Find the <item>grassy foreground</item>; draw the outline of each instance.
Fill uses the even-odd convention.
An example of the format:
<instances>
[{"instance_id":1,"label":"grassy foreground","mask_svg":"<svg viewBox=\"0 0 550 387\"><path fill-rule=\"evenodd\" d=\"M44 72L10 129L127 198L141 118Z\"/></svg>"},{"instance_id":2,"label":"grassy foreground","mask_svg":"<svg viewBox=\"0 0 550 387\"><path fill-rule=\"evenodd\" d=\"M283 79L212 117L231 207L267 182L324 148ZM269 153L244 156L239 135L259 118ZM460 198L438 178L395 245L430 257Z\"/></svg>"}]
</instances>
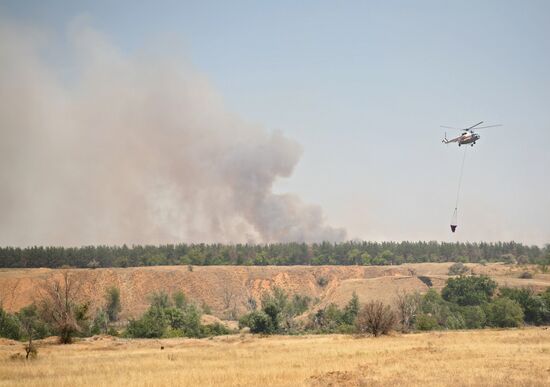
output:
<instances>
[{"instance_id":1,"label":"grassy foreground","mask_svg":"<svg viewBox=\"0 0 550 387\"><path fill-rule=\"evenodd\" d=\"M17 360L9 357L16 352L22 352L22 344L0 343L0 385L89 386L135 385L140 386L162 385L166 386L231 385L250 386L273 385L356 386L369 385L483 385L550 386L550 329L529 328L517 330L491 330L423 333L376 338L357 338L341 335L255 337L234 335L206 340L182 339L147 340L128 340L105 337L97 337L66 346L43 343L39 349L39 358L33 361Z\"/></svg>"}]
</instances>

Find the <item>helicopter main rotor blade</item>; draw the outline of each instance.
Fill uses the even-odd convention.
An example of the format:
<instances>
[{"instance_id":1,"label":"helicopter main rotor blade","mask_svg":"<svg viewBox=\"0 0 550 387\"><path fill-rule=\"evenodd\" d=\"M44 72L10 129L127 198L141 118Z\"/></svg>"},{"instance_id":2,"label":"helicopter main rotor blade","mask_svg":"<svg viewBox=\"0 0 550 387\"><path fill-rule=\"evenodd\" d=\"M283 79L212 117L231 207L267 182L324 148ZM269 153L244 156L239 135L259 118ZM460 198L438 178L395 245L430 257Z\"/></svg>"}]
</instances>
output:
<instances>
[{"instance_id":1,"label":"helicopter main rotor blade","mask_svg":"<svg viewBox=\"0 0 550 387\"><path fill-rule=\"evenodd\" d=\"M493 125L478 127L476 127L475 130L487 128L498 127L502 126L502 124L495 124L497 125Z\"/></svg>"},{"instance_id":2,"label":"helicopter main rotor blade","mask_svg":"<svg viewBox=\"0 0 550 387\"><path fill-rule=\"evenodd\" d=\"M470 130L474 128L483 123L483 121L480 122L470 127L465 129L466 130Z\"/></svg>"}]
</instances>

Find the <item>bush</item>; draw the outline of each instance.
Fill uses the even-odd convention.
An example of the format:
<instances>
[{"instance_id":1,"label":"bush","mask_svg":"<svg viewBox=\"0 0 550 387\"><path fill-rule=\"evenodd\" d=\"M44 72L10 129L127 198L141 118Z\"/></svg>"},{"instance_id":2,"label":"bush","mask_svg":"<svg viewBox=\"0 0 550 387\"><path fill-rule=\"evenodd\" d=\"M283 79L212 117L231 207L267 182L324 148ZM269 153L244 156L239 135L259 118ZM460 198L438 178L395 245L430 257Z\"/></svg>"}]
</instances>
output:
<instances>
[{"instance_id":1,"label":"bush","mask_svg":"<svg viewBox=\"0 0 550 387\"><path fill-rule=\"evenodd\" d=\"M328 283L329 282L327 278L325 277L319 277L317 280L317 284L321 287L325 287Z\"/></svg>"},{"instance_id":2,"label":"bush","mask_svg":"<svg viewBox=\"0 0 550 387\"><path fill-rule=\"evenodd\" d=\"M418 279L424 283L424 284L430 288L433 286L432 280L429 277L425 276L418 276Z\"/></svg>"},{"instance_id":3,"label":"bush","mask_svg":"<svg viewBox=\"0 0 550 387\"><path fill-rule=\"evenodd\" d=\"M486 316L484 311L482 307L478 306L467 306L459 308L459 310L463 318L465 325L466 329L478 329L483 328L486 324Z\"/></svg>"},{"instance_id":4,"label":"bush","mask_svg":"<svg viewBox=\"0 0 550 387\"><path fill-rule=\"evenodd\" d=\"M0 337L3 337L15 340L19 340L21 336L21 330L18 321L16 317L10 314L5 311L0 307Z\"/></svg>"},{"instance_id":5,"label":"bush","mask_svg":"<svg viewBox=\"0 0 550 387\"><path fill-rule=\"evenodd\" d=\"M348 303L344 308L342 316L342 322L348 325L353 325L360 309L359 298L354 290L352 297Z\"/></svg>"},{"instance_id":6,"label":"bush","mask_svg":"<svg viewBox=\"0 0 550 387\"><path fill-rule=\"evenodd\" d=\"M92 260L88 262L87 267L91 269L95 269L100 267L100 263L97 260L93 259Z\"/></svg>"},{"instance_id":7,"label":"bush","mask_svg":"<svg viewBox=\"0 0 550 387\"><path fill-rule=\"evenodd\" d=\"M463 306L471 306L480 305L484 303L489 302L497 286L496 282L486 276L472 277L449 278L446 285L443 289L441 295L447 301Z\"/></svg>"},{"instance_id":8,"label":"bush","mask_svg":"<svg viewBox=\"0 0 550 387\"><path fill-rule=\"evenodd\" d=\"M323 333L328 333L341 332L345 330L344 313L343 311L339 309L337 305L332 303L321 309L317 310L314 314L310 315L310 321L307 328Z\"/></svg>"},{"instance_id":9,"label":"bush","mask_svg":"<svg viewBox=\"0 0 550 387\"><path fill-rule=\"evenodd\" d=\"M44 282L42 290L43 297L40 306L40 312L42 320L49 324L53 332L59 336L60 343L65 344L70 344L75 335L88 333L89 327L88 309L89 307L88 303L79 304L78 299L79 287L77 282L73 275L68 271L63 271L61 280L52 280Z\"/></svg>"},{"instance_id":10,"label":"bush","mask_svg":"<svg viewBox=\"0 0 550 387\"><path fill-rule=\"evenodd\" d=\"M181 308L179 309L185 308L188 304L187 298L186 297L184 293L180 290L173 294L172 297L173 302L176 308Z\"/></svg>"},{"instance_id":11,"label":"bush","mask_svg":"<svg viewBox=\"0 0 550 387\"><path fill-rule=\"evenodd\" d=\"M397 294L396 301L397 315L400 327L402 331L406 332L410 330L414 327L416 317L421 306L422 299L421 295L417 292L408 294L403 292Z\"/></svg>"},{"instance_id":12,"label":"bush","mask_svg":"<svg viewBox=\"0 0 550 387\"><path fill-rule=\"evenodd\" d=\"M459 313L450 313L446 320L445 327L445 328L453 330L462 329L466 328L466 324L464 319L462 315Z\"/></svg>"},{"instance_id":13,"label":"bush","mask_svg":"<svg viewBox=\"0 0 550 387\"><path fill-rule=\"evenodd\" d=\"M20 325L22 332L22 338L31 341L34 339L41 339L50 335L49 328L47 324L40 318L39 312L36 304L31 304L21 309L16 315Z\"/></svg>"},{"instance_id":14,"label":"bush","mask_svg":"<svg viewBox=\"0 0 550 387\"><path fill-rule=\"evenodd\" d=\"M101 310L98 310L94 319L92 323L90 332L93 336L94 335L102 333L107 333L108 329L109 318L106 312L100 309Z\"/></svg>"},{"instance_id":15,"label":"bush","mask_svg":"<svg viewBox=\"0 0 550 387\"><path fill-rule=\"evenodd\" d=\"M519 303L524 313L524 319L526 323L537 325L547 324L550 323L550 304L548 304L544 298L544 293L540 295L534 294L533 290L526 288L519 289L517 288L500 288L500 294L502 297L506 297Z\"/></svg>"},{"instance_id":16,"label":"bush","mask_svg":"<svg viewBox=\"0 0 550 387\"><path fill-rule=\"evenodd\" d=\"M468 268L461 262L457 262L452 265L451 265L447 274L453 276L466 274L468 272Z\"/></svg>"},{"instance_id":17,"label":"bush","mask_svg":"<svg viewBox=\"0 0 550 387\"><path fill-rule=\"evenodd\" d=\"M531 279L533 278L533 274L532 273L528 271L525 271L523 272L519 275L520 280L521 279Z\"/></svg>"},{"instance_id":18,"label":"bush","mask_svg":"<svg viewBox=\"0 0 550 387\"><path fill-rule=\"evenodd\" d=\"M118 320L118 316L121 310L120 291L117 287L113 286L107 290L105 295L106 305L106 311L109 321L113 322Z\"/></svg>"},{"instance_id":19,"label":"bush","mask_svg":"<svg viewBox=\"0 0 550 387\"><path fill-rule=\"evenodd\" d=\"M485 306L485 312L487 316L487 324L493 327L518 327L522 325L524 315L521 307L519 303L506 297L502 297L495 300L491 303Z\"/></svg>"},{"instance_id":20,"label":"bush","mask_svg":"<svg viewBox=\"0 0 550 387\"><path fill-rule=\"evenodd\" d=\"M252 333L261 333L265 334L274 333L275 329L272 318L268 314L263 311L253 311L245 318L241 321L249 327Z\"/></svg>"},{"instance_id":21,"label":"bush","mask_svg":"<svg viewBox=\"0 0 550 387\"><path fill-rule=\"evenodd\" d=\"M168 326L167 320L162 309L154 308L150 308L140 319L136 320L133 319L129 320L126 332L128 336L136 338L159 338L163 336Z\"/></svg>"},{"instance_id":22,"label":"bush","mask_svg":"<svg viewBox=\"0 0 550 387\"><path fill-rule=\"evenodd\" d=\"M417 316L415 324L417 330L426 331L437 329L440 327L437 320L435 317L428 314L421 314Z\"/></svg>"},{"instance_id":23,"label":"bush","mask_svg":"<svg viewBox=\"0 0 550 387\"><path fill-rule=\"evenodd\" d=\"M371 301L364 306L359 312L356 319L356 328L359 333L368 333L372 334L376 337L380 335L387 334L394 326L396 322L396 318L395 314L389 306L379 301Z\"/></svg>"},{"instance_id":24,"label":"bush","mask_svg":"<svg viewBox=\"0 0 550 387\"><path fill-rule=\"evenodd\" d=\"M173 298L177 306L173 306L169 296L163 292L152 294L151 301L151 305L145 314L138 320L130 320L127 328L126 335L132 337L156 338L163 337L176 337L180 336L193 337L203 337L203 327L200 322L201 318L201 310L193 304L188 304L177 292Z\"/></svg>"},{"instance_id":25,"label":"bush","mask_svg":"<svg viewBox=\"0 0 550 387\"><path fill-rule=\"evenodd\" d=\"M228 328L224 325L220 323L216 322L216 323L201 326L201 335L204 337L214 336L225 335L231 333Z\"/></svg>"}]
</instances>

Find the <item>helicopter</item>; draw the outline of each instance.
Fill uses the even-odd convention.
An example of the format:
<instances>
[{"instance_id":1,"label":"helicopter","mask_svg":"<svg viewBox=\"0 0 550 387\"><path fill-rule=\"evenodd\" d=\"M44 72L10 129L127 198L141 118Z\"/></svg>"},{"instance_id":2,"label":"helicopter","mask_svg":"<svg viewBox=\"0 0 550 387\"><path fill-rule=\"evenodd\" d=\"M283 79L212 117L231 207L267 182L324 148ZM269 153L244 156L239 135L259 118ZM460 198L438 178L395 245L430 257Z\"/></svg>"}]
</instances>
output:
<instances>
[{"instance_id":1,"label":"helicopter","mask_svg":"<svg viewBox=\"0 0 550 387\"><path fill-rule=\"evenodd\" d=\"M473 130L475 130L494 127L503 126L499 124L495 125L483 126L478 126L484 123L484 121L482 121L470 127L464 129L451 127L447 126L440 126L443 128L458 130L463 131L463 133L457 137L452 139L447 139L446 134L442 142L448 144L453 142L457 142L459 146L469 144L473 147L476 141L480 139L480 135Z\"/></svg>"}]
</instances>

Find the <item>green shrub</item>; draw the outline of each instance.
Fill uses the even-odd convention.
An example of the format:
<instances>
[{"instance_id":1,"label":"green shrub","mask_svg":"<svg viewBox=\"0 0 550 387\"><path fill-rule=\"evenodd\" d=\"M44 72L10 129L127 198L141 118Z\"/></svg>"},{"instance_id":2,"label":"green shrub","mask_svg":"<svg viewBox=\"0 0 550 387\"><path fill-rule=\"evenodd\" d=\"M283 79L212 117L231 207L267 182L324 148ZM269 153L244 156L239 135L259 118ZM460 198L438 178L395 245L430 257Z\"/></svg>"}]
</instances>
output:
<instances>
[{"instance_id":1,"label":"green shrub","mask_svg":"<svg viewBox=\"0 0 550 387\"><path fill-rule=\"evenodd\" d=\"M428 331L436 329L439 329L439 325L436 318L435 317L428 314L423 314L423 313L419 315L418 315L416 319L416 329L423 331Z\"/></svg>"},{"instance_id":2,"label":"green shrub","mask_svg":"<svg viewBox=\"0 0 550 387\"><path fill-rule=\"evenodd\" d=\"M544 293L540 295L534 294L533 290L526 288L500 288L500 295L518 302L523 310L525 322L529 324L541 325L550 323L550 304L547 303L544 297Z\"/></svg>"},{"instance_id":3,"label":"green shrub","mask_svg":"<svg viewBox=\"0 0 550 387\"><path fill-rule=\"evenodd\" d=\"M360 308L359 299L356 293L357 292L353 292L352 297L348 303L344 308L342 316L342 323L352 326L355 322L355 320L359 312Z\"/></svg>"},{"instance_id":4,"label":"green shrub","mask_svg":"<svg viewBox=\"0 0 550 387\"><path fill-rule=\"evenodd\" d=\"M524 315L521 307L519 303L506 297L501 297L486 305L485 310L488 325L495 327L518 327L522 325Z\"/></svg>"},{"instance_id":5,"label":"green shrub","mask_svg":"<svg viewBox=\"0 0 550 387\"><path fill-rule=\"evenodd\" d=\"M6 312L5 310L0 307L0 337L3 337L15 340L19 340L21 336L21 330L19 322L15 316Z\"/></svg>"},{"instance_id":6,"label":"green shrub","mask_svg":"<svg viewBox=\"0 0 550 387\"><path fill-rule=\"evenodd\" d=\"M175 306L177 308L181 309L186 307L188 303L187 299L182 290L178 291L172 295L172 299Z\"/></svg>"},{"instance_id":7,"label":"green shrub","mask_svg":"<svg viewBox=\"0 0 550 387\"><path fill-rule=\"evenodd\" d=\"M105 297L106 303L106 311L109 321L113 322L118 320L118 316L121 311L120 291L117 287L113 286L107 290Z\"/></svg>"},{"instance_id":8,"label":"green shrub","mask_svg":"<svg viewBox=\"0 0 550 387\"><path fill-rule=\"evenodd\" d=\"M22 332L22 338L27 340L32 341L32 339L41 339L46 337L50 335L49 327L48 326L41 317L39 313L38 308L35 304L31 304L21 309L16 315L20 325Z\"/></svg>"},{"instance_id":9,"label":"green shrub","mask_svg":"<svg viewBox=\"0 0 550 387\"><path fill-rule=\"evenodd\" d=\"M445 328L453 330L461 329L465 329L466 325L465 321L463 317L460 313L450 313L446 320L445 327Z\"/></svg>"},{"instance_id":10,"label":"green shrub","mask_svg":"<svg viewBox=\"0 0 550 387\"><path fill-rule=\"evenodd\" d=\"M247 325L252 333L260 333L267 334L274 333L275 329L272 318L268 314L263 311L254 311L249 314L247 318L243 320Z\"/></svg>"},{"instance_id":11,"label":"green shrub","mask_svg":"<svg viewBox=\"0 0 550 387\"><path fill-rule=\"evenodd\" d=\"M314 314L310 315L310 322L307 327L309 328L322 333L330 333L339 332L344 324L344 312L338 308L336 304L332 303L321 309L317 310Z\"/></svg>"},{"instance_id":12,"label":"green shrub","mask_svg":"<svg viewBox=\"0 0 550 387\"><path fill-rule=\"evenodd\" d=\"M201 334L203 337L224 335L231 333L229 329L224 325L220 323L216 322L216 323L201 326Z\"/></svg>"},{"instance_id":13,"label":"green shrub","mask_svg":"<svg viewBox=\"0 0 550 387\"><path fill-rule=\"evenodd\" d=\"M480 305L484 303L489 302L497 286L496 282L485 276L473 276L467 277L449 278L446 285L443 289L441 295L447 301L463 306L471 306Z\"/></svg>"},{"instance_id":14,"label":"green shrub","mask_svg":"<svg viewBox=\"0 0 550 387\"><path fill-rule=\"evenodd\" d=\"M151 308L138 320L130 319L127 328L127 335L136 338L159 338L163 336L168 326L168 322L163 310L158 308Z\"/></svg>"},{"instance_id":15,"label":"green shrub","mask_svg":"<svg viewBox=\"0 0 550 387\"><path fill-rule=\"evenodd\" d=\"M466 329L478 329L483 328L486 324L486 315L481 306L464 306L459 309L464 321Z\"/></svg>"},{"instance_id":16,"label":"green shrub","mask_svg":"<svg viewBox=\"0 0 550 387\"><path fill-rule=\"evenodd\" d=\"M212 311L210 306L204 302L201 304L201 308L204 314L212 314Z\"/></svg>"},{"instance_id":17,"label":"green shrub","mask_svg":"<svg viewBox=\"0 0 550 387\"><path fill-rule=\"evenodd\" d=\"M104 311L100 309L101 310L98 310L94 319L91 326L90 331L92 335L102 334L107 333L108 329L109 318L108 314Z\"/></svg>"}]
</instances>

